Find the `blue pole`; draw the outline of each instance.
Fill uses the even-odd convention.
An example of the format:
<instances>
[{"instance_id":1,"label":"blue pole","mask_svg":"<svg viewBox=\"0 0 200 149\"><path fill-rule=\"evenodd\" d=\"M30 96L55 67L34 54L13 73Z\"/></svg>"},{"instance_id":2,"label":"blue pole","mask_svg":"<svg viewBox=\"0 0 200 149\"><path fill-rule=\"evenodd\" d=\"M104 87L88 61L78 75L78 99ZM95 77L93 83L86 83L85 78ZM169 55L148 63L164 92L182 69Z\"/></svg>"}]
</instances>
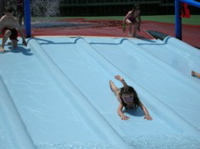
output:
<instances>
[{"instance_id":1,"label":"blue pole","mask_svg":"<svg viewBox=\"0 0 200 149\"><path fill-rule=\"evenodd\" d=\"M181 2L186 3L189 5L190 5L200 8L200 2L199 2L192 0L175 0L175 37L181 40L182 40L182 20L180 16L181 7L179 6L181 6Z\"/></svg>"},{"instance_id":2,"label":"blue pole","mask_svg":"<svg viewBox=\"0 0 200 149\"><path fill-rule=\"evenodd\" d=\"M26 36L27 37L31 37L31 20L30 5L30 0L24 0L24 10L25 14L24 12L25 16L24 18L25 22Z\"/></svg>"},{"instance_id":3,"label":"blue pole","mask_svg":"<svg viewBox=\"0 0 200 149\"><path fill-rule=\"evenodd\" d=\"M181 40L182 40L182 20L180 16L181 12L180 14L181 6L181 2L179 0L175 0L175 37Z\"/></svg>"},{"instance_id":4,"label":"blue pole","mask_svg":"<svg viewBox=\"0 0 200 149\"><path fill-rule=\"evenodd\" d=\"M200 2L199 2L192 0L180 0L180 1L188 4L189 5L190 5L200 8Z\"/></svg>"}]
</instances>

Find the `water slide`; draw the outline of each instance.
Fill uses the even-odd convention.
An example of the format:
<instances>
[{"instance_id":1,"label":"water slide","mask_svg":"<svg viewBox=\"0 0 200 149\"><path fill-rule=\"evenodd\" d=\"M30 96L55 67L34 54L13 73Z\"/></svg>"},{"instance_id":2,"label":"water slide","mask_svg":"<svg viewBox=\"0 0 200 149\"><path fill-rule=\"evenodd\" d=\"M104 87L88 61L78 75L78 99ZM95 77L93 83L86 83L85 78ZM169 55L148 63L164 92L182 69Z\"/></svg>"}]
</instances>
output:
<instances>
[{"instance_id":1,"label":"water slide","mask_svg":"<svg viewBox=\"0 0 200 149\"><path fill-rule=\"evenodd\" d=\"M29 39L27 48L21 45L13 51L9 46L5 47L6 51L4 54L0 53L0 149L200 149L200 114L199 110L200 104L200 80L191 76L191 69L200 72L200 51L193 47L175 38L167 36L164 40L157 39L153 40L145 40L129 38L74 37L52 37L37 37ZM121 120L117 113L118 102L109 87L108 81L112 79L119 88L123 86L113 77L118 74L123 76L127 83L135 88L138 93L140 99L147 108L153 118L152 122L144 119L144 114L140 108L126 111L130 119L126 121Z\"/></svg>"}]
</instances>

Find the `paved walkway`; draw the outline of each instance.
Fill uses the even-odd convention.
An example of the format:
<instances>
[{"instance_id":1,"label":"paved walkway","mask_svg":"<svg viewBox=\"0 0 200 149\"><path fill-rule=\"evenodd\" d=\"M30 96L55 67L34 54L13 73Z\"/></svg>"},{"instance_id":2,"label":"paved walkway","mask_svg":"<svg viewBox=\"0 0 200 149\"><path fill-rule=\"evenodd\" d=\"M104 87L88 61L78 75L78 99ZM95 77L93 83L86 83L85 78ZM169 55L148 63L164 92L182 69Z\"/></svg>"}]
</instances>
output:
<instances>
[{"instance_id":1,"label":"paved walkway","mask_svg":"<svg viewBox=\"0 0 200 149\"><path fill-rule=\"evenodd\" d=\"M69 26L63 26L51 28L33 28L32 31L33 36L40 35L60 35L79 36L99 36L124 37L128 37L128 33L126 32L127 33L122 32L122 26L121 28L122 23L121 21L111 20L106 20L90 21L82 19L69 19L65 20L62 20L62 22L74 23L74 27L73 25ZM138 34L140 38L152 38L143 30L153 30L158 31L164 33L173 37L175 36L175 33L174 28L175 28L174 24L149 21L143 21L141 26L141 30ZM200 25L183 25L182 29L183 41L193 46L200 48ZM54 23L56 22L51 22ZM76 24L78 23L79 25Z\"/></svg>"}]
</instances>

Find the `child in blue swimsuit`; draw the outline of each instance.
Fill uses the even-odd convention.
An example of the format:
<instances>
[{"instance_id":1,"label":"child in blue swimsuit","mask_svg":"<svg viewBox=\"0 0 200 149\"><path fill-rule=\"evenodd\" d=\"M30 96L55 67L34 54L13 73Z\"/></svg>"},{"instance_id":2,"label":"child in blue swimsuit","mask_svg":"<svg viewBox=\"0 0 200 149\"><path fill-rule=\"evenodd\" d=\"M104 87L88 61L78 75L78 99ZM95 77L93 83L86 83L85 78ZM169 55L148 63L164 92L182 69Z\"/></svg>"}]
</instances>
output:
<instances>
[{"instance_id":1,"label":"child in blue swimsuit","mask_svg":"<svg viewBox=\"0 0 200 149\"><path fill-rule=\"evenodd\" d=\"M136 37L137 30L140 31L141 18L140 14L140 10L139 5L134 5L132 10L127 13L123 20L123 30L125 33L126 25L129 27L129 36L132 37ZM134 30L132 33L133 24L134 26Z\"/></svg>"},{"instance_id":2,"label":"child in blue swimsuit","mask_svg":"<svg viewBox=\"0 0 200 149\"><path fill-rule=\"evenodd\" d=\"M115 94L117 98L120 103L117 110L118 115L120 116L122 120L128 120L129 118L128 116L124 115L123 111L122 111L124 106L127 110L127 108L135 108L140 107L143 111L145 115L144 118L148 120L152 120L152 118L149 113L145 106L142 103L139 99L136 92L133 87L127 85L127 84L123 78L119 75L116 75L115 78L120 81L123 85L124 86L120 89L117 88L113 82L113 81L110 80L109 83L111 89Z\"/></svg>"}]
</instances>

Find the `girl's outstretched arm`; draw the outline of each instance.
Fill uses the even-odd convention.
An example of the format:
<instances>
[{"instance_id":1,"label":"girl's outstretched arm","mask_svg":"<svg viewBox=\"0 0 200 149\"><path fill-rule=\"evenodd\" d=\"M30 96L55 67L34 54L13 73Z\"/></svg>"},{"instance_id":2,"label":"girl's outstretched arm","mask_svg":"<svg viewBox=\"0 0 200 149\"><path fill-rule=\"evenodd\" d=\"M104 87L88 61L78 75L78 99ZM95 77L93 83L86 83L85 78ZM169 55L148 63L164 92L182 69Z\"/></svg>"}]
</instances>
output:
<instances>
[{"instance_id":1,"label":"girl's outstretched arm","mask_svg":"<svg viewBox=\"0 0 200 149\"><path fill-rule=\"evenodd\" d=\"M149 113L145 106L140 102L139 106L140 106L143 111L145 115L145 117L144 118L148 120L152 120L152 118Z\"/></svg>"},{"instance_id":2,"label":"girl's outstretched arm","mask_svg":"<svg viewBox=\"0 0 200 149\"><path fill-rule=\"evenodd\" d=\"M122 113L123 105L121 103L120 104L117 110L118 115L120 116L122 120L128 120L130 118L126 116L125 116L123 112Z\"/></svg>"},{"instance_id":3,"label":"girl's outstretched arm","mask_svg":"<svg viewBox=\"0 0 200 149\"><path fill-rule=\"evenodd\" d=\"M123 85L124 87L128 85L127 84L125 81L120 75L116 75L115 78L120 81Z\"/></svg>"}]
</instances>

